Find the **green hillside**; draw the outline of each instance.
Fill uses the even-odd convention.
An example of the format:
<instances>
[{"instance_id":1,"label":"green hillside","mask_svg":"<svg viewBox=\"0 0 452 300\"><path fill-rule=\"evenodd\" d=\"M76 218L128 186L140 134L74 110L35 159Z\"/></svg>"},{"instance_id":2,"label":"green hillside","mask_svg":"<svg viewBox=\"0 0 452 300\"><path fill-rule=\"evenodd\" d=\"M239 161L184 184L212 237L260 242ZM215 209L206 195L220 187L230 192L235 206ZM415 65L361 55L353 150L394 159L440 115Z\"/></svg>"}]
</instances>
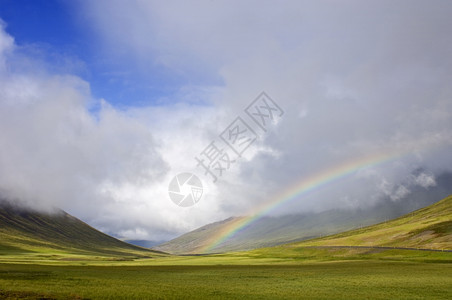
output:
<instances>
[{"instance_id":1,"label":"green hillside","mask_svg":"<svg viewBox=\"0 0 452 300\"><path fill-rule=\"evenodd\" d=\"M10 256L34 257L46 255L50 257L65 257L70 256L74 259L79 256L118 257L149 257L162 254L153 251L125 243L107 235L93 228L76 218L62 211L50 214L14 207L4 202L0 204L0 258L6 259Z\"/></svg>"},{"instance_id":2,"label":"green hillside","mask_svg":"<svg viewBox=\"0 0 452 300\"><path fill-rule=\"evenodd\" d=\"M393 220L367 227L320 238L286 244L273 247L257 249L250 251L233 253L228 256L259 258L264 259L278 259L298 261L321 261L377 259L382 260L408 260L432 262L451 262L452 248L452 195L434 204ZM419 249L424 251L414 251Z\"/></svg>"},{"instance_id":3,"label":"green hillside","mask_svg":"<svg viewBox=\"0 0 452 300\"><path fill-rule=\"evenodd\" d=\"M211 250L212 253L249 250L266 247L274 246L290 242L311 239L316 237L334 234L346 231L352 229L377 223L389 218L400 216L397 211L389 212L380 210L375 212L367 211L357 211L331 210L326 212L307 214L289 215L274 217L263 217L239 232L229 239ZM206 245L210 244L217 234L241 219L240 217L233 217L222 221L209 224L192 231L163 244L153 247L153 249L174 254L194 254L198 253L204 249Z\"/></svg>"},{"instance_id":4,"label":"green hillside","mask_svg":"<svg viewBox=\"0 0 452 300\"><path fill-rule=\"evenodd\" d=\"M294 245L313 246L369 246L392 247L421 248L442 250L443 249L452 250L452 195L432 205L418 210L396 219L375 225L330 236L294 244Z\"/></svg>"}]
</instances>

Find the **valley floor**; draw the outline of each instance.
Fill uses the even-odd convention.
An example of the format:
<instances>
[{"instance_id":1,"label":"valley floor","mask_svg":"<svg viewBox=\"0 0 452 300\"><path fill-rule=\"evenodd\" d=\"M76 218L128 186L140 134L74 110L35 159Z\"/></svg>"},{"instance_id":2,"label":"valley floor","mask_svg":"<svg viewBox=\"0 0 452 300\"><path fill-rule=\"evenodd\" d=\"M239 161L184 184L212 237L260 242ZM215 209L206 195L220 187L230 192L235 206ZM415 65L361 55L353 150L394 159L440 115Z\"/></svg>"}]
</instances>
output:
<instances>
[{"instance_id":1,"label":"valley floor","mask_svg":"<svg viewBox=\"0 0 452 300\"><path fill-rule=\"evenodd\" d=\"M43 260L39 263L0 263L0 299L304 299L452 299L452 253L409 250L387 250L374 252L358 253L356 249L319 249L307 248L298 252L296 259L286 252L278 258L273 251L235 253L211 256L167 257L126 261L73 261L67 260L55 261Z\"/></svg>"}]
</instances>

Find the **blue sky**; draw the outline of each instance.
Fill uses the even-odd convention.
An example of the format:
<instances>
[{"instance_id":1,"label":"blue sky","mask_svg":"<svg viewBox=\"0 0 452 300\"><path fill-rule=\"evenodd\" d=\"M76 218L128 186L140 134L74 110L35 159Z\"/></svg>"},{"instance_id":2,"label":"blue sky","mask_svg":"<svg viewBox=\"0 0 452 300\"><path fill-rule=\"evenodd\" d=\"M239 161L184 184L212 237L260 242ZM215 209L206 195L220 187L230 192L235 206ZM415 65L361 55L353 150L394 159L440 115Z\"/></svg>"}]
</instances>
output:
<instances>
[{"instance_id":1,"label":"blue sky","mask_svg":"<svg viewBox=\"0 0 452 300\"><path fill-rule=\"evenodd\" d=\"M176 72L157 63L146 64L146 68L141 68L137 62L129 57L127 53L121 53L112 60L107 50L103 47L98 34L86 18L80 3L60 0L0 0L0 17L7 25L6 31L15 38L15 43L30 55L46 61L49 68L57 72L76 74L90 83L92 93L95 98L104 98L111 104L119 108L133 106L164 105L166 101L172 102L180 87L189 84L201 84L207 81L215 82L207 77L201 78L195 74L191 74Z\"/></svg>"}]
</instances>

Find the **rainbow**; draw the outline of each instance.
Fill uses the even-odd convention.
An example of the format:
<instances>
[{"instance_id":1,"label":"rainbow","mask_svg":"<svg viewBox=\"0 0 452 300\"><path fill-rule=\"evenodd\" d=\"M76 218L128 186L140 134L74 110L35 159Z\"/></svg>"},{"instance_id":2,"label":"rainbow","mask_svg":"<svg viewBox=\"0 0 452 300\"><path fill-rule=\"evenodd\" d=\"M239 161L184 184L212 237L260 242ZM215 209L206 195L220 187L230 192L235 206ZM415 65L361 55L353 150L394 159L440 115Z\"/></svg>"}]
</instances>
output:
<instances>
[{"instance_id":1,"label":"rainbow","mask_svg":"<svg viewBox=\"0 0 452 300\"><path fill-rule=\"evenodd\" d=\"M213 249L233 236L239 231L267 214L275 209L312 191L330 183L351 175L358 171L391 161L403 155L401 152L393 153L381 153L362 157L332 167L317 173L308 178L305 178L292 184L283 192L276 195L255 210L255 213L249 216L236 218L226 225L212 237L208 241L205 245L196 251L200 253L211 253Z\"/></svg>"}]
</instances>

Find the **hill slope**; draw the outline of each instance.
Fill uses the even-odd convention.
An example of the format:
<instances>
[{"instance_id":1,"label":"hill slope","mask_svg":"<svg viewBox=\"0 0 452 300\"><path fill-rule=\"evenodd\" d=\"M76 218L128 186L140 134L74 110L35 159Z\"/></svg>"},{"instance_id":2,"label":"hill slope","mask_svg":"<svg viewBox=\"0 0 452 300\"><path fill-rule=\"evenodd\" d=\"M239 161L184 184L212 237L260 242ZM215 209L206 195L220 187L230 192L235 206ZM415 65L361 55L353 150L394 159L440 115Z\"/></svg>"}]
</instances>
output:
<instances>
[{"instance_id":1,"label":"hill slope","mask_svg":"<svg viewBox=\"0 0 452 300\"><path fill-rule=\"evenodd\" d=\"M432 205L418 210L396 219L360 229L345 232L321 238L291 243L248 251L224 254L220 254L216 256L234 256L242 258L254 258L278 260L307 261L363 260L370 259L398 261L416 261L441 263L452 263L452 195ZM430 250L428 251L420 251L415 249Z\"/></svg>"},{"instance_id":2,"label":"hill slope","mask_svg":"<svg viewBox=\"0 0 452 300\"><path fill-rule=\"evenodd\" d=\"M231 238L211 251L215 253L222 252L247 250L264 247L268 247L293 241L309 239L315 237L346 231L360 226L374 224L385 219L387 215L383 214L379 216L375 214L370 215L364 212L332 210L327 212L311 214L288 215L280 217L264 217L258 220L243 230L237 233ZM190 254L200 253L205 245L209 244L214 239L218 232L224 231L223 228L227 228L244 218L242 217L232 217L225 220L209 224L181 236L163 244L152 247L154 249L174 254Z\"/></svg>"},{"instance_id":3,"label":"hill slope","mask_svg":"<svg viewBox=\"0 0 452 300\"><path fill-rule=\"evenodd\" d=\"M51 253L85 255L110 256L147 256L160 255L153 251L125 243L101 232L93 228L76 218L62 211L52 214L42 213L26 209L14 207L5 202L0 202L0 255L10 255L38 253Z\"/></svg>"},{"instance_id":4,"label":"hill slope","mask_svg":"<svg viewBox=\"0 0 452 300\"><path fill-rule=\"evenodd\" d=\"M452 195L432 205L418 210L396 219L386 222L364 228L350 231L322 238L290 244L294 246L333 246L392 247L417 248L445 250L452 250Z\"/></svg>"}]
</instances>

